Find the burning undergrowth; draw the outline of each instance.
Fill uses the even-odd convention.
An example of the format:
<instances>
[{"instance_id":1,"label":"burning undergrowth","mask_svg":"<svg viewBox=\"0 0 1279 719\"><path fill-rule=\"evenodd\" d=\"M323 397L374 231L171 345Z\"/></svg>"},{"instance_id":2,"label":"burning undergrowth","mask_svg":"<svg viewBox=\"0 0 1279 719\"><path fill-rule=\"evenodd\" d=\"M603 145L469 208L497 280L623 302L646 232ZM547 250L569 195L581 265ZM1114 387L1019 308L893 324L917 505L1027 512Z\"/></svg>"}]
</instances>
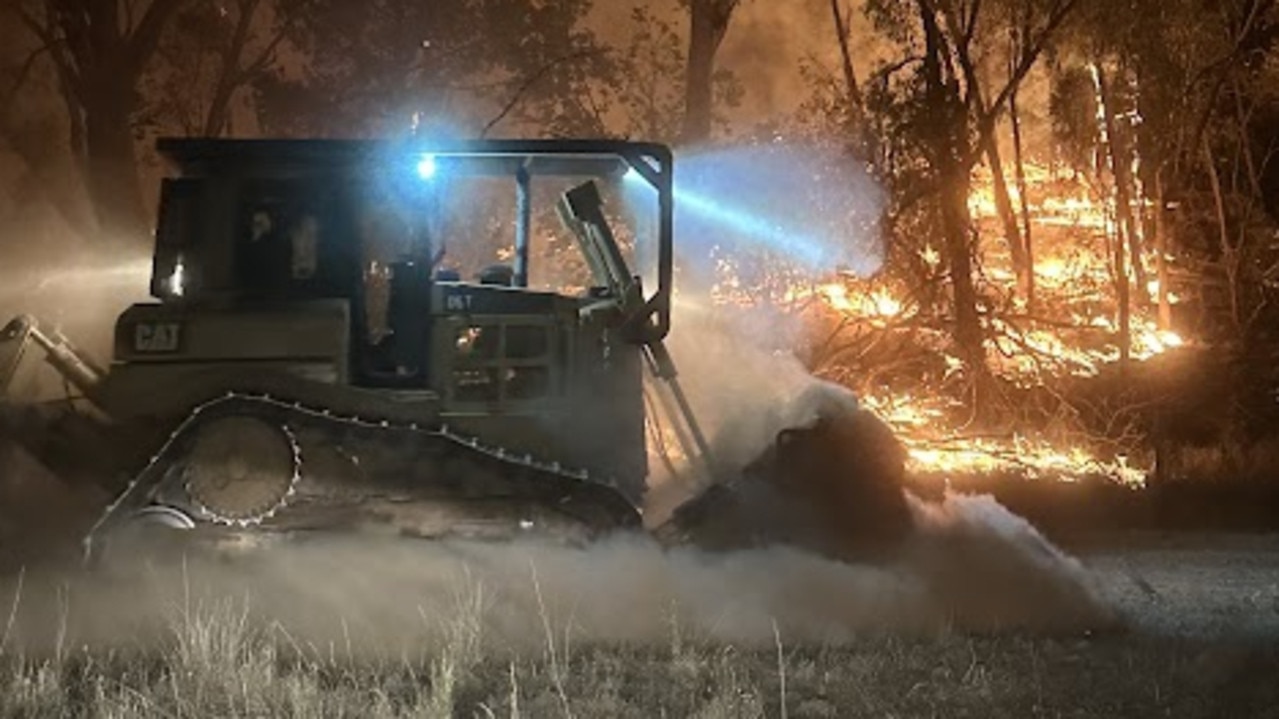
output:
<instances>
[{"instance_id":1,"label":"burning undergrowth","mask_svg":"<svg viewBox=\"0 0 1279 719\"><path fill-rule=\"evenodd\" d=\"M1145 379L1166 374L1151 363L1192 343L1174 329L1191 325L1183 267L1151 238L1133 252L1121 283L1115 267L1119 208L1104 181L1033 163L1026 165L1025 204L1012 187L1014 203L1024 207L1024 216L1015 219L1035 239L1033 260L1011 251L993 195L991 173L984 167L974 174L969 206L976 240L970 249L983 354L980 368L958 347L953 293L947 251L927 217L897 216L883 268L871 277L845 274L818 276L767 261L767 279L740 270L753 261L743 255L724 267L710 297L721 307L770 307L802 329L792 348L811 373L855 390L862 404L885 420L908 447L911 467L917 474L948 480L999 472L1055 481L1103 479L1134 487L1143 486L1153 463L1151 428L1155 409L1170 392L1143 392ZM1138 214L1153 212L1147 199L1138 195L1129 209Z\"/></svg>"}]
</instances>

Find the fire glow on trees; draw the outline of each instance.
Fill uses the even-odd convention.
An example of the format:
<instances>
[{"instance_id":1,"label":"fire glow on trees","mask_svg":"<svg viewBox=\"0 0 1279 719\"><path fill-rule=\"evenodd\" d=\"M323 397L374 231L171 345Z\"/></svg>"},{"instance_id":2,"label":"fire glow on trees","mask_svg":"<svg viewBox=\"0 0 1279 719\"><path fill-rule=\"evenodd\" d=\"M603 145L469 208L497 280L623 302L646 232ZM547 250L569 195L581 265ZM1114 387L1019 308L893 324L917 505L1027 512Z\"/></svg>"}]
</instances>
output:
<instances>
[{"instance_id":1,"label":"fire glow on trees","mask_svg":"<svg viewBox=\"0 0 1279 719\"><path fill-rule=\"evenodd\" d=\"M1093 378L1121 359L1113 251L1117 227L1115 199L1102 183L1042 165L1027 164L1028 214L1034 234L1035 310L1016 292L1017 278L1006 242L1002 239L989 169L976 169L969 204L978 238L975 256L987 331L987 355L991 371L1006 384L1023 389L1043 387L1063 378ZM859 347L894 341L893 334L910 336L901 343L940 357L945 372L920 380L914 389L904 390L902 382L876 382L857 375L856 362L836 356L812 362L815 373L855 388L864 405L887 422L907 447L913 471L930 476L967 476L1005 472L1027 477L1071 481L1100 476L1134 487L1144 484L1147 472L1117 447L1101 453L1080 433L1015 429L995 435L971 436L962 431L967 414L963 401L941 386L950 375L963 373L963 364L953 353L947 327L931 319L901 282L885 277L865 278L843 276L819 283L791 279L780 301L804 315L808 323L833 338L842 331L875 337ZM1184 339L1169 327L1160 327L1154 303L1131 302L1129 361L1144 361L1183 344ZM1133 292L1134 298L1159 296L1152 252L1144 250L1139 269L1128 263L1129 284L1148 277L1145 292ZM718 299L723 302L743 301L742 287L731 263L722 263ZM926 244L918 253L922 266L940 268L939 250ZM1181 300L1170 290L1163 294L1171 305ZM1009 187L1015 207L1021 202L1014 187Z\"/></svg>"}]
</instances>

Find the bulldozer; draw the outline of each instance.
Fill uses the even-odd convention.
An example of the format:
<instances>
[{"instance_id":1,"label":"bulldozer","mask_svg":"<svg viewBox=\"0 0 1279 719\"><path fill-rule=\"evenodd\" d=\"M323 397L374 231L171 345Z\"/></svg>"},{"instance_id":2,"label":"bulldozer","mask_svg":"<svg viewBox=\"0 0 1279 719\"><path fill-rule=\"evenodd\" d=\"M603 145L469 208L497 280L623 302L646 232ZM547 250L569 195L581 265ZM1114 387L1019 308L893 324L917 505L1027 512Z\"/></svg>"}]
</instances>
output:
<instances>
[{"instance_id":1,"label":"bulldozer","mask_svg":"<svg viewBox=\"0 0 1279 719\"><path fill-rule=\"evenodd\" d=\"M420 141L160 139L157 148L175 170L161 184L149 287L154 301L128 306L115 323L111 362L105 367L39 319L20 315L0 331L0 434L18 443L63 481L104 487L113 499L82 540L91 561L136 532L206 546L241 547L329 532L370 532L422 538L510 539L529 534L578 542L617 532L646 531L663 542L728 547L787 541L839 557L901 540L911 524L901 485L904 456L885 428L853 403L827 402L809 424L787 429L748 466L729 469L717 462L664 341L671 330L676 199L672 152L664 145L626 141L560 140ZM658 524L643 515L654 425L675 440L691 499ZM532 286L531 245L549 215L570 239L589 280L573 288ZM7 395L18 368L38 353L85 402L32 406ZM477 229L457 218L477 219L506 238L505 260L468 277L451 265L450 256L465 253ZM631 220L621 241L614 228L618 217ZM627 256L647 260L638 273Z\"/></svg>"}]
</instances>

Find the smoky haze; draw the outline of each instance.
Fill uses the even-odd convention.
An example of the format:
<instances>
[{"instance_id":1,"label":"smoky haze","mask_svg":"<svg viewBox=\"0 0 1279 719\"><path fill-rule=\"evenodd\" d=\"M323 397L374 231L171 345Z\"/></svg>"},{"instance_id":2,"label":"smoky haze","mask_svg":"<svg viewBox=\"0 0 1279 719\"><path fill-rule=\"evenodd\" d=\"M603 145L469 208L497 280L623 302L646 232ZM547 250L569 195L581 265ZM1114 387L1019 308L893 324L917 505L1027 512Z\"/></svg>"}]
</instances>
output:
<instances>
[{"instance_id":1,"label":"smoky haze","mask_svg":"<svg viewBox=\"0 0 1279 719\"><path fill-rule=\"evenodd\" d=\"M876 273L883 263L884 250L878 224L884 203L882 192L859 161L816 144L771 142L764 144L719 147L680 153L675 183L677 236L681 265L686 269L700 268L699 259L719 260L719 277L701 273L692 278L697 289L728 278L746 287L764 286L777 275L790 275L792 280L819 279L841 270L864 277ZM687 288L689 279L686 275L681 286Z\"/></svg>"},{"instance_id":2,"label":"smoky haze","mask_svg":"<svg viewBox=\"0 0 1279 719\"><path fill-rule=\"evenodd\" d=\"M786 643L838 645L872 634L926 635L951 631L1002 631L1075 632L1106 627L1116 618L1096 595L1087 572L1075 561L1052 548L1035 530L987 498L951 497L938 504L914 506L921 529L896 563L876 567L842 564L781 547L713 554L687 548L665 551L638 537L620 537L583 549L524 542L497 544L332 538L301 542L230 562L189 560L105 574L62 576L27 575L21 585L10 579L0 590L0 601L13 609L7 644L35 654L80 646L146 647L168 641L225 608L257 629L275 628L293 646L322 654L409 656L428 654L462 627L474 633L485 649L528 651L555 642L625 642L663 646L677 633L691 640L712 640L761 647L774 643L776 631Z\"/></svg>"},{"instance_id":3,"label":"smoky haze","mask_svg":"<svg viewBox=\"0 0 1279 719\"><path fill-rule=\"evenodd\" d=\"M813 424L822 408L833 403L853 410L857 399L846 389L813 378L795 354L806 332L801 320L785 306L786 290L829 280L838 269L869 276L881 266L885 252L878 223L883 207L883 193L861 166L811 145L776 143L763 146L729 146L683 153L677 158L675 263L678 270L669 345L698 420L711 439L715 464L731 476L762 454L782 429ZM649 521L661 521L691 491L689 480L673 482L663 474L663 462L651 462Z\"/></svg>"},{"instance_id":4,"label":"smoky haze","mask_svg":"<svg viewBox=\"0 0 1279 719\"><path fill-rule=\"evenodd\" d=\"M800 67L802 61L815 60L829 69L838 66L838 47L827 0L792 0L788 2L744 2L735 10L730 27L716 56L716 68L731 71L744 82L741 104L731 112L734 131L748 131L755 126L768 126L792 116L808 91L803 84ZM631 28L628 18L635 7L642 6L659 17L671 21L682 32L686 32L687 14L676 0L639 1L631 0L610 0L597 3L588 22L604 38L615 44L622 44ZM860 44L853 49L864 55Z\"/></svg>"}]
</instances>

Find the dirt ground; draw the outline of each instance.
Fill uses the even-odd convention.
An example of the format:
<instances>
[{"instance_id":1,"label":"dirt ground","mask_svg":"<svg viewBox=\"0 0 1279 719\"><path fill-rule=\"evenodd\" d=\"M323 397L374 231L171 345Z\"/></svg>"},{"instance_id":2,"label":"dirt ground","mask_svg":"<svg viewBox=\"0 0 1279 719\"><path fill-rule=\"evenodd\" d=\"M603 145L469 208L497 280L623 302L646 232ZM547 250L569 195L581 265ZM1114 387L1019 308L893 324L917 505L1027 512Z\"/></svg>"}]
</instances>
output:
<instances>
[{"instance_id":1,"label":"dirt ground","mask_svg":"<svg viewBox=\"0 0 1279 719\"><path fill-rule=\"evenodd\" d=\"M1092 538L1074 550L1094 576L1106 601L1120 610L1135 631L1157 636L1170 636L1201 640L1279 643L1279 534L1242 535L1195 533L1136 533Z\"/></svg>"}]
</instances>

